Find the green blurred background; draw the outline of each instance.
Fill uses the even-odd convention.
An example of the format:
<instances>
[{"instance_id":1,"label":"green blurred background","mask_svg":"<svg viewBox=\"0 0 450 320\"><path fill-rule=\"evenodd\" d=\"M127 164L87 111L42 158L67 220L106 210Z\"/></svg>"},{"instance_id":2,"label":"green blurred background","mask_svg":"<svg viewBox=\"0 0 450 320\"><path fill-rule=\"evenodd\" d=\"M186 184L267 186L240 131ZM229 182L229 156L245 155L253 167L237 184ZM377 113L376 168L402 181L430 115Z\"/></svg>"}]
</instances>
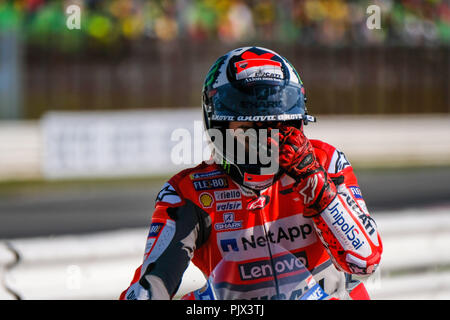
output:
<instances>
[{"instance_id":1,"label":"green blurred background","mask_svg":"<svg viewBox=\"0 0 450 320\"><path fill-rule=\"evenodd\" d=\"M37 119L48 110L90 110L152 108L182 108L199 106L204 75L218 56L236 47L250 45L264 46L276 50L295 65L304 81L309 102L310 114L375 114L446 113L450 111L449 86L450 3L442 0L359 1L325 0L252 0L248 1L202 0L84 0L74 1L26 0L0 0L0 106L0 118L14 118ZM72 4L78 5L81 10L80 29L68 30L66 8ZM381 28L370 30L366 24L371 14L366 11L369 5L378 5L381 10Z\"/></svg>"}]
</instances>

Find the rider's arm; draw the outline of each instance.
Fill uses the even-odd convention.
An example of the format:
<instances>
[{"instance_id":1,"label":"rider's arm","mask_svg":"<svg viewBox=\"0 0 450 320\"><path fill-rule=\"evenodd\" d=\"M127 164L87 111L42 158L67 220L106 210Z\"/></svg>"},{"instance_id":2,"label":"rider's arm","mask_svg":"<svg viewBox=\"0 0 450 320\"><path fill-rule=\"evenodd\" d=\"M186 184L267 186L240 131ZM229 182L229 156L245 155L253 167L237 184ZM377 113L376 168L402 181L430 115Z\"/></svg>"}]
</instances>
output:
<instances>
[{"instance_id":1,"label":"rider's arm","mask_svg":"<svg viewBox=\"0 0 450 320\"><path fill-rule=\"evenodd\" d=\"M347 273L365 275L373 273L380 262L382 250L382 242L375 222L368 212L353 169L343 153L331 146L313 140L313 145L322 149L333 148L327 154L332 155L325 161L321 161L330 179L336 188L336 194L333 200L318 214L312 217L318 234L333 260L337 268Z\"/></svg>"},{"instance_id":2,"label":"rider's arm","mask_svg":"<svg viewBox=\"0 0 450 320\"><path fill-rule=\"evenodd\" d=\"M380 262L382 250L381 240L375 223L371 218L366 210L362 210L363 200L358 204L355 194L359 188L352 168L343 153L330 145L317 140L309 141L300 129L283 125L279 127L279 162L281 167L295 180L294 189L302 196L305 207L303 215L313 219L316 230L324 245L338 269L351 274L372 274ZM276 146L276 141L270 141Z\"/></svg>"},{"instance_id":3,"label":"rider's arm","mask_svg":"<svg viewBox=\"0 0 450 320\"><path fill-rule=\"evenodd\" d=\"M209 215L189 200L183 198L168 181L158 195L145 250L143 263L136 271L130 286L121 294L120 299L125 300L148 299L171 299L179 287L184 272L188 266L195 249L201 246L209 236L210 228Z\"/></svg>"}]
</instances>

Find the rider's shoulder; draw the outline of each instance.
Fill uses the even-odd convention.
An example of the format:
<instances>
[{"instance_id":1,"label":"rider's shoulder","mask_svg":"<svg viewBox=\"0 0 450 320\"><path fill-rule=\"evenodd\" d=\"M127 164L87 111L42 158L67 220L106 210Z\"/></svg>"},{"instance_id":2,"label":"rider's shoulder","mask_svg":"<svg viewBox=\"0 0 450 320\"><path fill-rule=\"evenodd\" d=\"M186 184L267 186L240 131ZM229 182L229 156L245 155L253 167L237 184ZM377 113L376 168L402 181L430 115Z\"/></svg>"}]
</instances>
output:
<instances>
[{"instance_id":1,"label":"rider's shoulder","mask_svg":"<svg viewBox=\"0 0 450 320\"><path fill-rule=\"evenodd\" d=\"M315 155L320 164L330 173L337 173L348 167L352 166L351 165L343 151L332 145L328 143L321 140L315 139L310 139L311 145L313 146Z\"/></svg>"},{"instance_id":2,"label":"rider's shoulder","mask_svg":"<svg viewBox=\"0 0 450 320\"><path fill-rule=\"evenodd\" d=\"M176 174L169 179L169 182L175 185L179 185L185 183L186 181L190 181L202 179L206 179L213 178L218 176L222 176L225 174L221 168L221 167L214 163L210 164L204 161L203 162L194 167L188 168L181 171Z\"/></svg>"},{"instance_id":3,"label":"rider's shoulder","mask_svg":"<svg viewBox=\"0 0 450 320\"><path fill-rule=\"evenodd\" d=\"M180 206L184 204L186 199L193 201L196 197L197 192L207 184L203 183L199 183L199 181L207 179L213 179L217 176L224 175L219 166L203 162L196 166L182 170L171 177L163 186L156 199L156 205Z\"/></svg>"}]
</instances>

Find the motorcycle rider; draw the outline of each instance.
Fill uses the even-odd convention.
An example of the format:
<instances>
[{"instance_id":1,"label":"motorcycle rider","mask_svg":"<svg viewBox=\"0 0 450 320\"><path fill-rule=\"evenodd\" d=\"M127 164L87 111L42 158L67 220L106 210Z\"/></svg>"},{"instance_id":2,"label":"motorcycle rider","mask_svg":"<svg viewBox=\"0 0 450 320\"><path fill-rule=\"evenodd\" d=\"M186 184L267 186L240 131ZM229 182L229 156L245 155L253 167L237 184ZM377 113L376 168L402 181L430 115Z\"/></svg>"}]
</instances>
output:
<instances>
[{"instance_id":1,"label":"motorcycle rider","mask_svg":"<svg viewBox=\"0 0 450 320\"><path fill-rule=\"evenodd\" d=\"M316 119L307 114L305 92L302 81L293 66L283 57L271 50L259 47L243 47L228 52L215 62L207 75L203 89L203 115L205 128L213 149L212 160L182 171L166 182L157 197L142 265L136 271L129 287L120 294L120 299L171 299L179 287L184 272L191 260L208 277L225 255L242 265L250 264L256 260L271 258L276 246L282 247L301 259L328 296L343 299L369 299L368 293L361 282L352 280L351 275L371 275L379 265L382 252L382 242L375 223L368 212L352 167L342 151L320 140L310 140L304 135L303 126ZM272 157L268 164L260 159L249 161L254 150L258 156L265 153ZM246 151L239 156L235 149L240 145ZM256 276L249 280L254 286L259 280Z\"/></svg>"}]
</instances>

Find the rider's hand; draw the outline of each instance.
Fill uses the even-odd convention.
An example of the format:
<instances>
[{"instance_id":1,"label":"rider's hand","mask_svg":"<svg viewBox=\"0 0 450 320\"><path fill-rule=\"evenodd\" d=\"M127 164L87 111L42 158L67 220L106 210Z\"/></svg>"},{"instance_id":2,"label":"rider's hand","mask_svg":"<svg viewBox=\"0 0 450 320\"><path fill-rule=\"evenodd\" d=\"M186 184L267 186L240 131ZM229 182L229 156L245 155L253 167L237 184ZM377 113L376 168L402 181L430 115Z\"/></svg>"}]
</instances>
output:
<instances>
[{"instance_id":1,"label":"rider's hand","mask_svg":"<svg viewBox=\"0 0 450 320\"><path fill-rule=\"evenodd\" d=\"M320 166L314 155L313 148L310 142L302 132L302 131L296 128L287 126L279 126L279 165L292 177L297 181L298 181L308 175L313 171L317 170Z\"/></svg>"},{"instance_id":2,"label":"rider's hand","mask_svg":"<svg viewBox=\"0 0 450 320\"><path fill-rule=\"evenodd\" d=\"M330 203L336 195L336 188L334 184L328 176L326 172L316 159L313 148L311 144L302 131L296 128L284 125L276 127L279 131L278 139L279 137L279 165L284 171L296 181L294 188L302 197L305 205L304 216L311 217L321 213Z\"/></svg>"}]
</instances>

